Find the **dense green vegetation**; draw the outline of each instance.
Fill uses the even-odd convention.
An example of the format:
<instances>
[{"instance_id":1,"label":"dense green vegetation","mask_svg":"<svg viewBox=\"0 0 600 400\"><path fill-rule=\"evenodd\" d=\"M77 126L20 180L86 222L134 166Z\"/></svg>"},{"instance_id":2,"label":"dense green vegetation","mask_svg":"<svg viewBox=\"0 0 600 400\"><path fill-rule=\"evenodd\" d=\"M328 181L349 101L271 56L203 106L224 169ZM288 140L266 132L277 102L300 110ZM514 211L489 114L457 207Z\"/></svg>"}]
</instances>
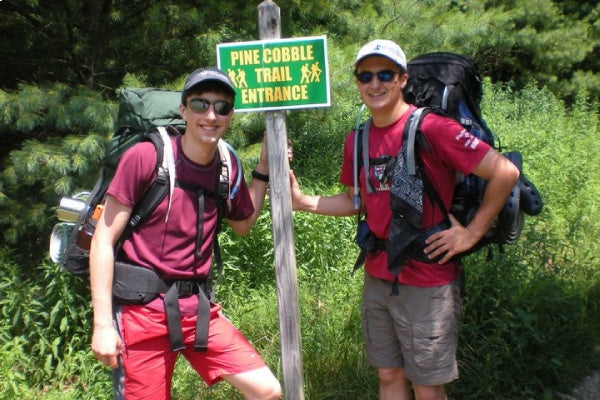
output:
<instances>
[{"instance_id":1,"label":"dense green vegetation","mask_svg":"<svg viewBox=\"0 0 600 400\"><path fill-rule=\"evenodd\" d=\"M485 252L467 257L467 287L459 350L461 379L448 387L454 399L554 399L600 363L597 349L600 344L600 208L600 169L598 105L600 60L597 46L599 6L592 2L535 0L526 2L500 1L287 1L277 1L282 13L283 37L327 34L333 104L327 109L288 112L288 135L294 141L295 159L292 165L306 192L337 193L342 141L356 117L358 102L350 74L353 56L360 44L373 37L395 38L411 57L428 50L452 50L476 58L485 78L484 116L507 150L522 150L525 171L541 192L546 205L541 215L528 219L521 239L487 262ZM78 2L0 1L0 31L3 37L19 37L19 45L8 39L0 43L0 119L0 313L0 395L3 399L111 399L110 372L93 359L89 350L91 316L87 286L52 264L47 257L48 238L59 197L92 187L106 138L111 134L116 111L115 89L128 84L179 88L186 73L200 65L215 64L216 43L256 39L256 2L236 1L205 2L181 1ZM355 219L295 214L294 221L300 300L306 399L376 399L377 387L375 373L365 362L359 328L361 274L349 275L357 250L352 242ZM277 309L270 214L267 207L248 238L238 238L227 231L222 235L225 269L217 294L229 317L242 329L281 378ZM238 149L249 172L255 164L264 124L261 114L238 114L228 140ZM225 384L207 390L185 363L179 364L173 394L177 400L237 398Z\"/></svg>"}]
</instances>

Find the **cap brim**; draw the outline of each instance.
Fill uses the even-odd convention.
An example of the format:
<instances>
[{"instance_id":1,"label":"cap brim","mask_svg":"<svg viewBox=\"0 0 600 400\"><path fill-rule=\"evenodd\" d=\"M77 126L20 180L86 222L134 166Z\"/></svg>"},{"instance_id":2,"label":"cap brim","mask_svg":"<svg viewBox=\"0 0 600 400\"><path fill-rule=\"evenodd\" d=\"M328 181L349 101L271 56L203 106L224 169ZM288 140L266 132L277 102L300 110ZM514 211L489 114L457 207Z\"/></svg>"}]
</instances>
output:
<instances>
[{"instance_id":1,"label":"cap brim","mask_svg":"<svg viewBox=\"0 0 600 400\"><path fill-rule=\"evenodd\" d=\"M201 79L195 82L191 82L189 86L184 89L182 93L182 97L185 97L190 91L199 86L205 84L212 82L219 84L223 89L231 95L235 97L236 93L235 91L229 83L223 80L216 78L211 78L207 79Z\"/></svg>"},{"instance_id":2,"label":"cap brim","mask_svg":"<svg viewBox=\"0 0 600 400\"><path fill-rule=\"evenodd\" d=\"M395 63L397 65L403 68L405 68L395 60L388 56L384 54L373 52L375 53L370 53L363 56L355 61L354 66L356 67L360 62L369 57L377 56L386 58L391 61Z\"/></svg>"}]
</instances>

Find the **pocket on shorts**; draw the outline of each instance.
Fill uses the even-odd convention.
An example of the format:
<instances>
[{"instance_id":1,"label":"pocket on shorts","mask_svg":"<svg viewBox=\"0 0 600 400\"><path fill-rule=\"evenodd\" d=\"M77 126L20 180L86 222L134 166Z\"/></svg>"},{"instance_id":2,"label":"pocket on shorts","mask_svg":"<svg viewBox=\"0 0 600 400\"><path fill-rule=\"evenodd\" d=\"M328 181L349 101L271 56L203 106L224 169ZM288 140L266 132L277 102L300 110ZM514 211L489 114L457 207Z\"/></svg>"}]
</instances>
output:
<instances>
[{"instance_id":1,"label":"pocket on shorts","mask_svg":"<svg viewBox=\"0 0 600 400\"><path fill-rule=\"evenodd\" d=\"M122 309L121 324L122 338L128 346L132 346L146 340L153 340L161 336L167 338L168 333L165 314L151 309L143 305L123 305Z\"/></svg>"},{"instance_id":2,"label":"pocket on shorts","mask_svg":"<svg viewBox=\"0 0 600 400\"><path fill-rule=\"evenodd\" d=\"M433 370L444 369L453 365L455 359L457 334L448 331L449 327L431 323L427 324L421 323L417 323L413 325L413 357L416 367L421 370Z\"/></svg>"}]
</instances>

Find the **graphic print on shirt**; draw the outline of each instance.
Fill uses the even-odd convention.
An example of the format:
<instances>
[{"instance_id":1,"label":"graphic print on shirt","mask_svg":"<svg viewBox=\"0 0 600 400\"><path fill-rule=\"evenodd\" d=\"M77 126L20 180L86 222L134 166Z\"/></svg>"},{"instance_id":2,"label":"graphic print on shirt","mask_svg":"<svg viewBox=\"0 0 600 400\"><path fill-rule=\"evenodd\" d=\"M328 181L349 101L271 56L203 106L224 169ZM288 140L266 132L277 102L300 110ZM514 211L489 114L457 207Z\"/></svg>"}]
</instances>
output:
<instances>
[{"instance_id":1,"label":"graphic print on shirt","mask_svg":"<svg viewBox=\"0 0 600 400\"><path fill-rule=\"evenodd\" d=\"M390 190L390 181L391 175L395 161L394 157L387 155L385 155L369 161L369 168L370 166L369 176L373 189L378 192Z\"/></svg>"}]
</instances>

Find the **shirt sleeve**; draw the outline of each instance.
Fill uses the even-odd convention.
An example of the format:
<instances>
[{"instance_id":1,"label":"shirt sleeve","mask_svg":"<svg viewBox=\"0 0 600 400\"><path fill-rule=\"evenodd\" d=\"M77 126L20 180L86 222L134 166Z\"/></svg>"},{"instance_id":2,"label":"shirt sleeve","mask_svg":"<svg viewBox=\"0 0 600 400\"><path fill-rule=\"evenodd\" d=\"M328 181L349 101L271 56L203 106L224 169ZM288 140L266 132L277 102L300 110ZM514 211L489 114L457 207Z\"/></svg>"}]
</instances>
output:
<instances>
[{"instance_id":1,"label":"shirt sleeve","mask_svg":"<svg viewBox=\"0 0 600 400\"><path fill-rule=\"evenodd\" d=\"M448 167L456 170L466 175L470 174L483 158L492 146L468 132L461 124L450 118L429 113L423 121L421 128L432 153L437 159Z\"/></svg>"},{"instance_id":2,"label":"shirt sleeve","mask_svg":"<svg viewBox=\"0 0 600 400\"><path fill-rule=\"evenodd\" d=\"M140 142L124 152L117 166L115 173L107 190L107 193L115 198L121 203L128 207L133 208L140 201L144 194L146 189L150 186L155 176L155 168L157 160L156 150L154 146L151 142Z\"/></svg>"},{"instance_id":3,"label":"shirt sleeve","mask_svg":"<svg viewBox=\"0 0 600 400\"><path fill-rule=\"evenodd\" d=\"M346 137L344 144L342 165L339 182L346 186L352 186L354 183L354 168L353 161L354 157L353 153L354 149L354 136L355 134L353 130Z\"/></svg>"},{"instance_id":4,"label":"shirt sleeve","mask_svg":"<svg viewBox=\"0 0 600 400\"><path fill-rule=\"evenodd\" d=\"M243 220L251 216L254 211L254 206L251 199L247 184L244 178L242 169L238 167L238 163L233 161L237 158L232 153L231 155L232 164L231 169L233 179L229 179L235 184L238 174L241 174L241 178L239 186L235 195L230 201L230 205L225 213L225 217L230 220L236 221Z\"/></svg>"}]
</instances>

